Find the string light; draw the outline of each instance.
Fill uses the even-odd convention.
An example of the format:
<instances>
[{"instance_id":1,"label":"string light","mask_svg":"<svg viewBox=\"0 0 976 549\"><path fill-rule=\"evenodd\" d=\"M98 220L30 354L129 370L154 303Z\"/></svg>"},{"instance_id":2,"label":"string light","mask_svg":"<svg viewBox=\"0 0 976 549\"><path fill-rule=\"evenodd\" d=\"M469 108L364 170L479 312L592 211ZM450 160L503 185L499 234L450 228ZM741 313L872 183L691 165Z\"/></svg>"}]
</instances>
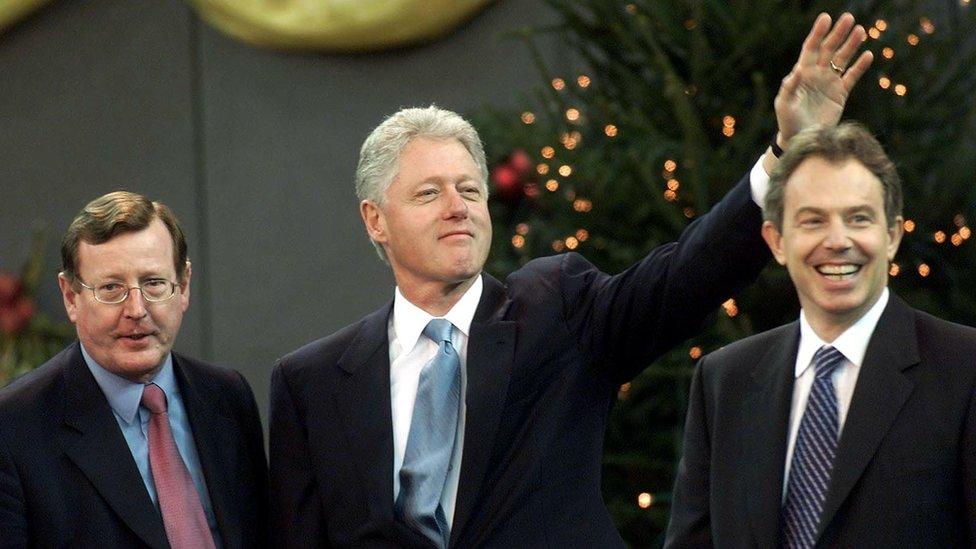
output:
<instances>
[{"instance_id":1,"label":"string light","mask_svg":"<svg viewBox=\"0 0 976 549\"><path fill-rule=\"evenodd\" d=\"M879 38L881 33L880 30L875 27L872 26L868 31L868 35L873 39L877 39Z\"/></svg>"},{"instance_id":2,"label":"string light","mask_svg":"<svg viewBox=\"0 0 976 549\"><path fill-rule=\"evenodd\" d=\"M631 3L632 4L627 4L625 8L628 13L632 15L636 13L637 11L637 7L635 4Z\"/></svg>"},{"instance_id":3,"label":"string light","mask_svg":"<svg viewBox=\"0 0 976 549\"><path fill-rule=\"evenodd\" d=\"M971 235L971 230L966 226L960 228L959 233L961 237L965 240L969 239Z\"/></svg>"},{"instance_id":4,"label":"string light","mask_svg":"<svg viewBox=\"0 0 976 549\"><path fill-rule=\"evenodd\" d=\"M700 347L696 346L690 348L689 353L690 358L694 359L696 360L702 356L702 351Z\"/></svg>"},{"instance_id":5,"label":"string light","mask_svg":"<svg viewBox=\"0 0 976 549\"><path fill-rule=\"evenodd\" d=\"M609 137L616 137L618 133L618 130L616 126L612 124L607 124L604 129L604 133Z\"/></svg>"},{"instance_id":6,"label":"string light","mask_svg":"<svg viewBox=\"0 0 976 549\"><path fill-rule=\"evenodd\" d=\"M637 502L638 500L638 506L643 509L646 509L652 506L654 501L652 494L645 492L643 492L638 495Z\"/></svg>"},{"instance_id":7,"label":"string light","mask_svg":"<svg viewBox=\"0 0 976 549\"><path fill-rule=\"evenodd\" d=\"M956 214L953 219L953 223L958 227L961 227L965 226L966 222L965 217L961 214Z\"/></svg>"},{"instance_id":8,"label":"string light","mask_svg":"<svg viewBox=\"0 0 976 549\"><path fill-rule=\"evenodd\" d=\"M571 236L565 239L565 244L567 249L573 250L577 248L579 244L579 242L575 237Z\"/></svg>"},{"instance_id":9,"label":"string light","mask_svg":"<svg viewBox=\"0 0 976 549\"><path fill-rule=\"evenodd\" d=\"M559 78L554 78L551 82L552 87L557 91L562 91L565 87L565 82L563 79Z\"/></svg>"},{"instance_id":10,"label":"string light","mask_svg":"<svg viewBox=\"0 0 976 549\"><path fill-rule=\"evenodd\" d=\"M573 131L571 132L565 132L560 136L560 140L563 146L568 150L573 150L578 145L582 138L582 134L578 131Z\"/></svg>"},{"instance_id":11,"label":"string light","mask_svg":"<svg viewBox=\"0 0 976 549\"><path fill-rule=\"evenodd\" d=\"M567 120L571 122L579 121L580 115L580 111L575 108L571 108L566 111L565 115Z\"/></svg>"},{"instance_id":12,"label":"string light","mask_svg":"<svg viewBox=\"0 0 976 549\"><path fill-rule=\"evenodd\" d=\"M621 385L618 390L618 399L622 400L626 399L631 388L631 384L629 382Z\"/></svg>"},{"instance_id":13,"label":"string light","mask_svg":"<svg viewBox=\"0 0 976 549\"><path fill-rule=\"evenodd\" d=\"M918 272L921 277L927 277L930 273L930 267L925 263L921 263L918 267Z\"/></svg>"},{"instance_id":14,"label":"string light","mask_svg":"<svg viewBox=\"0 0 976 549\"><path fill-rule=\"evenodd\" d=\"M674 191L669 189L669 190L664 191L663 195L666 200L670 202L673 202L677 200L677 193Z\"/></svg>"},{"instance_id":15,"label":"string light","mask_svg":"<svg viewBox=\"0 0 976 549\"><path fill-rule=\"evenodd\" d=\"M735 125L736 121L734 117L730 115L723 116L723 128L722 132L724 136L728 137L732 137L735 132Z\"/></svg>"},{"instance_id":16,"label":"string light","mask_svg":"<svg viewBox=\"0 0 976 549\"><path fill-rule=\"evenodd\" d=\"M907 92L907 87L902 84L898 84L894 87L894 91L896 95L900 96L904 96Z\"/></svg>"},{"instance_id":17,"label":"string light","mask_svg":"<svg viewBox=\"0 0 976 549\"><path fill-rule=\"evenodd\" d=\"M667 186L668 190L675 191L679 189L680 185L679 181L676 179L671 178L667 182Z\"/></svg>"},{"instance_id":18,"label":"string light","mask_svg":"<svg viewBox=\"0 0 976 549\"><path fill-rule=\"evenodd\" d=\"M883 89L889 89L891 85L891 80L887 77L883 76L879 78L879 86Z\"/></svg>"},{"instance_id":19,"label":"string light","mask_svg":"<svg viewBox=\"0 0 976 549\"><path fill-rule=\"evenodd\" d=\"M690 219L694 217L696 215L694 209L690 207L686 207L683 209L683 213L686 218Z\"/></svg>"},{"instance_id":20,"label":"string light","mask_svg":"<svg viewBox=\"0 0 976 549\"><path fill-rule=\"evenodd\" d=\"M920 40L918 36L915 34L909 34L907 37L907 43L911 46L916 46L918 45Z\"/></svg>"},{"instance_id":21,"label":"string light","mask_svg":"<svg viewBox=\"0 0 976 549\"><path fill-rule=\"evenodd\" d=\"M536 170L539 175L544 175L548 174L549 170L549 166L547 164L541 163L537 165Z\"/></svg>"},{"instance_id":22,"label":"string light","mask_svg":"<svg viewBox=\"0 0 976 549\"><path fill-rule=\"evenodd\" d=\"M592 211L592 202L587 199L580 198L573 200L573 209L578 212L582 213L586 213Z\"/></svg>"},{"instance_id":23,"label":"string light","mask_svg":"<svg viewBox=\"0 0 976 549\"><path fill-rule=\"evenodd\" d=\"M904 221L903 226L905 232L910 233L914 231L916 227L916 225L914 221L910 219Z\"/></svg>"},{"instance_id":24,"label":"string light","mask_svg":"<svg viewBox=\"0 0 976 549\"><path fill-rule=\"evenodd\" d=\"M669 159L664 162L664 168L665 172L674 172L677 168L677 163L673 160Z\"/></svg>"},{"instance_id":25,"label":"string light","mask_svg":"<svg viewBox=\"0 0 976 549\"><path fill-rule=\"evenodd\" d=\"M529 224L524 222L516 225L516 233L520 235L525 235L529 232L530 228Z\"/></svg>"},{"instance_id":26,"label":"string light","mask_svg":"<svg viewBox=\"0 0 976 549\"><path fill-rule=\"evenodd\" d=\"M535 198L539 196L540 192L537 183L526 183L523 189L523 193L530 198Z\"/></svg>"},{"instance_id":27,"label":"string light","mask_svg":"<svg viewBox=\"0 0 976 549\"><path fill-rule=\"evenodd\" d=\"M927 34L933 34L935 30L934 24L927 18L924 17L920 19L920 24L923 31Z\"/></svg>"},{"instance_id":28,"label":"string light","mask_svg":"<svg viewBox=\"0 0 976 549\"><path fill-rule=\"evenodd\" d=\"M894 55L894 50L890 47L885 47L882 51L882 56L886 58L887 59L892 59Z\"/></svg>"},{"instance_id":29,"label":"string light","mask_svg":"<svg viewBox=\"0 0 976 549\"><path fill-rule=\"evenodd\" d=\"M942 231L936 231L933 236L933 237L935 241L936 242L940 244L944 243L946 240L946 233Z\"/></svg>"},{"instance_id":30,"label":"string light","mask_svg":"<svg viewBox=\"0 0 976 549\"><path fill-rule=\"evenodd\" d=\"M734 299L730 298L721 305L724 310L729 317L733 317L737 315L739 311L736 303Z\"/></svg>"},{"instance_id":31,"label":"string light","mask_svg":"<svg viewBox=\"0 0 976 549\"><path fill-rule=\"evenodd\" d=\"M551 146L546 146L541 149L540 153L543 158L550 159L554 157L555 153L555 149Z\"/></svg>"},{"instance_id":32,"label":"string light","mask_svg":"<svg viewBox=\"0 0 976 549\"><path fill-rule=\"evenodd\" d=\"M585 241L589 238L589 234L587 230L583 229L578 229L575 234L575 236L580 242L584 242Z\"/></svg>"},{"instance_id":33,"label":"string light","mask_svg":"<svg viewBox=\"0 0 976 549\"><path fill-rule=\"evenodd\" d=\"M565 245L563 241L564 240L558 239L554 241L553 241L551 246L553 250L557 252L561 252L565 249Z\"/></svg>"},{"instance_id":34,"label":"string light","mask_svg":"<svg viewBox=\"0 0 976 549\"><path fill-rule=\"evenodd\" d=\"M583 88L587 88L591 83L591 79L586 75L579 75L577 79L577 83L579 87Z\"/></svg>"},{"instance_id":35,"label":"string light","mask_svg":"<svg viewBox=\"0 0 976 549\"><path fill-rule=\"evenodd\" d=\"M889 268L889 275L893 277L895 277L899 275L900 269L899 265L896 263L892 263Z\"/></svg>"},{"instance_id":36,"label":"string light","mask_svg":"<svg viewBox=\"0 0 976 549\"><path fill-rule=\"evenodd\" d=\"M884 32L887 28L887 23L885 20L879 19L875 22L875 26L878 30Z\"/></svg>"},{"instance_id":37,"label":"string light","mask_svg":"<svg viewBox=\"0 0 976 549\"><path fill-rule=\"evenodd\" d=\"M517 249L523 248L525 244L525 238L520 235L514 235L511 240L512 245Z\"/></svg>"},{"instance_id":38,"label":"string light","mask_svg":"<svg viewBox=\"0 0 976 549\"><path fill-rule=\"evenodd\" d=\"M550 192L554 192L559 188L559 184L557 180L553 179L549 179L546 183L545 185L546 189Z\"/></svg>"},{"instance_id":39,"label":"string light","mask_svg":"<svg viewBox=\"0 0 976 549\"><path fill-rule=\"evenodd\" d=\"M572 168L568 165L563 165L559 167L558 172L561 176L565 177L569 177L572 173Z\"/></svg>"},{"instance_id":40,"label":"string light","mask_svg":"<svg viewBox=\"0 0 976 549\"><path fill-rule=\"evenodd\" d=\"M963 240L962 236L958 233L953 233L950 239L951 243L955 246L959 246L962 244Z\"/></svg>"},{"instance_id":41,"label":"string light","mask_svg":"<svg viewBox=\"0 0 976 549\"><path fill-rule=\"evenodd\" d=\"M535 116L532 112L526 111L521 114L521 120L524 124L529 125L533 124L535 120Z\"/></svg>"}]
</instances>

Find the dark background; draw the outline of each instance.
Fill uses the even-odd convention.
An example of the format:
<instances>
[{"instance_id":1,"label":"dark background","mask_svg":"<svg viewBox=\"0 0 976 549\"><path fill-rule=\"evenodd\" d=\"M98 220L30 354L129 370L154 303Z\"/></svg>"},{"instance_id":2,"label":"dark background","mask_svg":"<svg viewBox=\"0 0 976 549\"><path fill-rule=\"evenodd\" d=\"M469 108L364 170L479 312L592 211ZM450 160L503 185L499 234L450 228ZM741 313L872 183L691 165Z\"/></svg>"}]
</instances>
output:
<instances>
[{"instance_id":1,"label":"dark background","mask_svg":"<svg viewBox=\"0 0 976 549\"><path fill-rule=\"evenodd\" d=\"M73 216L92 198L116 189L134 190L172 206L187 231L193 270L191 302L175 349L241 370L252 385L263 413L266 409L269 375L276 357L350 323L392 297L393 281L387 267L378 260L362 229L352 182L360 144L372 127L400 107L434 104L464 113L486 104L515 108L522 93L538 81L538 74L521 42L504 34L524 25L551 23L555 15L539 0L498 1L453 34L433 44L374 54L280 53L234 41L207 26L186 3L176 0L57 0L0 36L0 269L18 272L29 251L33 230L46 230L45 274L36 295L40 312L66 321L56 283L59 239ZM542 51L553 66L560 67L560 45L542 40Z\"/></svg>"}]
</instances>

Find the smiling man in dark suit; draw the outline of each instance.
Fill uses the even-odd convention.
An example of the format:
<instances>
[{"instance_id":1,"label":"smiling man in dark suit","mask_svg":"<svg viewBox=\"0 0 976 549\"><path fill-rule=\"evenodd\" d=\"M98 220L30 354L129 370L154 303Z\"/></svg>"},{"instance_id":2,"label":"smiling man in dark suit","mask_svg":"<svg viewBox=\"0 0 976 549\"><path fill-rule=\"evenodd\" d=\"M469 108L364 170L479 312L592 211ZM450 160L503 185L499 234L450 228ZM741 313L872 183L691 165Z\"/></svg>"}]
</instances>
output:
<instances>
[{"instance_id":1,"label":"smiling man in dark suit","mask_svg":"<svg viewBox=\"0 0 976 549\"><path fill-rule=\"evenodd\" d=\"M600 467L606 422L617 388L670 348L697 331L704 317L730 294L753 279L769 258L759 234L762 219L755 198L763 196L766 175L760 165L711 210L689 226L676 243L663 245L620 275L603 274L577 253L535 259L501 282L482 272L491 240L485 155L477 132L457 114L432 107L402 110L387 119L370 134L362 147L356 179L361 213L369 237L393 271L397 285L391 303L338 332L281 358L272 376L270 448L273 534L282 546L392 547L618 547L624 545L600 496ZM826 55L843 64L851 62L865 32L846 14L832 30L828 15L819 17L804 47L805 56L776 97L781 146L799 129L813 123L837 123L850 90L871 61L869 53L858 58L846 73L831 70Z\"/></svg>"},{"instance_id":2,"label":"smiling man in dark suit","mask_svg":"<svg viewBox=\"0 0 976 549\"><path fill-rule=\"evenodd\" d=\"M903 230L901 187L897 173L879 144L862 126L848 124L804 132L795 137L771 177L762 232L777 261L788 269L802 307L799 321L737 342L702 358L693 380L685 436L684 454L679 469L666 547L899 547L972 547L976 539L976 330L946 322L911 308L887 289L889 265L898 248Z\"/></svg>"},{"instance_id":3,"label":"smiling man in dark suit","mask_svg":"<svg viewBox=\"0 0 976 549\"><path fill-rule=\"evenodd\" d=\"M266 538L267 486L262 430L251 388L240 374L170 352L189 302L191 272L183 230L173 213L164 205L134 193L119 191L95 199L77 215L61 242L63 269L58 278L68 316L77 328L78 339L55 357L0 392L0 547L198 548L217 547L261 547Z\"/></svg>"}]
</instances>

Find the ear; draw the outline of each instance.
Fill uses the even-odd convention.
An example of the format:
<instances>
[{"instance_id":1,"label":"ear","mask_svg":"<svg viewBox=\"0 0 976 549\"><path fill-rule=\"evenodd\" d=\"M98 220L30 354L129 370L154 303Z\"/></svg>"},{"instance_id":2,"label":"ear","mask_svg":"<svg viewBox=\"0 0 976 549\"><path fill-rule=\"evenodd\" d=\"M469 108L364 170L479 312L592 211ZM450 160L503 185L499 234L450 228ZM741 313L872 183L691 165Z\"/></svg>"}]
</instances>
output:
<instances>
[{"instance_id":1,"label":"ear","mask_svg":"<svg viewBox=\"0 0 976 549\"><path fill-rule=\"evenodd\" d=\"M191 262L186 260L183 280L180 284L180 294L179 298L180 302L181 312L185 312L189 306L190 292L190 282L192 273Z\"/></svg>"},{"instance_id":2,"label":"ear","mask_svg":"<svg viewBox=\"0 0 976 549\"><path fill-rule=\"evenodd\" d=\"M889 241L887 249L887 258L889 262L892 262L898 250L904 231L904 220L902 216L896 216L893 225L888 227L888 235Z\"/></svg>"},{"instance_id":3,"label":"ear","mask_svg":"<svg viewBox=\"0 0 976 549\"><path fill-rule=\"evenodd\" d=\"M382 244L388 241L388 236L384 214L380 206L370 199L361 200L360 207L360 212L369 237L374 241Z\"/></svg>"},{"instance_id":4,"label":"ear","mask_svg":"<svg viewBox=\"0 0 976 549\"><path fill-rule=\"evenodd\" d=\"M782 247L782 234L771 221L766 220L762 226L761 233L768 246L777 262L781 265L786 265L786 256Z\"/></svg>"},{"instance_id":5,"label":"ear","mask_svg":"<svg viewBox=\"0 0 976 549\"><path fill-rule=\"evenodd\" d=\"M62 272L58 274L58 283L62 295L65 308L68 317L72 323L76 322L78 304L78 300L83 299L79 292L75 291L65 274Z\"/></svg>"}]
</instances>

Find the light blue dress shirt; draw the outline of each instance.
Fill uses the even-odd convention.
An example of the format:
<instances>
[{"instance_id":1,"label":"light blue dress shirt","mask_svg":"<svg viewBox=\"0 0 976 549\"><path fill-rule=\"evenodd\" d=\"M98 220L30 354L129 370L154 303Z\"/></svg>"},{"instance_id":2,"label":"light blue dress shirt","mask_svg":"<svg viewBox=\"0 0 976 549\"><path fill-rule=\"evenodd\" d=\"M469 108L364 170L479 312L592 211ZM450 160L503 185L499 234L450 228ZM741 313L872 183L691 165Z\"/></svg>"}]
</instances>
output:
<instances>
[{"instance_id":1,"label":"light blue dress shirt","mask_svg":"<svg viewBox=\"0 0 976 549\"><path fill-rule=\"evenodd\" d=\"M141 475L152 502L158 507L158 500L149 462L148 433L149 411L140 406L144 384L131 381L110 372L97 363L81 345L82 353L86 363L108 401ZM167 398L167 412L171 430L181 456L190 474L200 498L216 547L221 547L221 542L215 517L187 415L173 371L172 355L168 354L161 369L151 381L163 389Z\"/></svg>"}]
</instances>

